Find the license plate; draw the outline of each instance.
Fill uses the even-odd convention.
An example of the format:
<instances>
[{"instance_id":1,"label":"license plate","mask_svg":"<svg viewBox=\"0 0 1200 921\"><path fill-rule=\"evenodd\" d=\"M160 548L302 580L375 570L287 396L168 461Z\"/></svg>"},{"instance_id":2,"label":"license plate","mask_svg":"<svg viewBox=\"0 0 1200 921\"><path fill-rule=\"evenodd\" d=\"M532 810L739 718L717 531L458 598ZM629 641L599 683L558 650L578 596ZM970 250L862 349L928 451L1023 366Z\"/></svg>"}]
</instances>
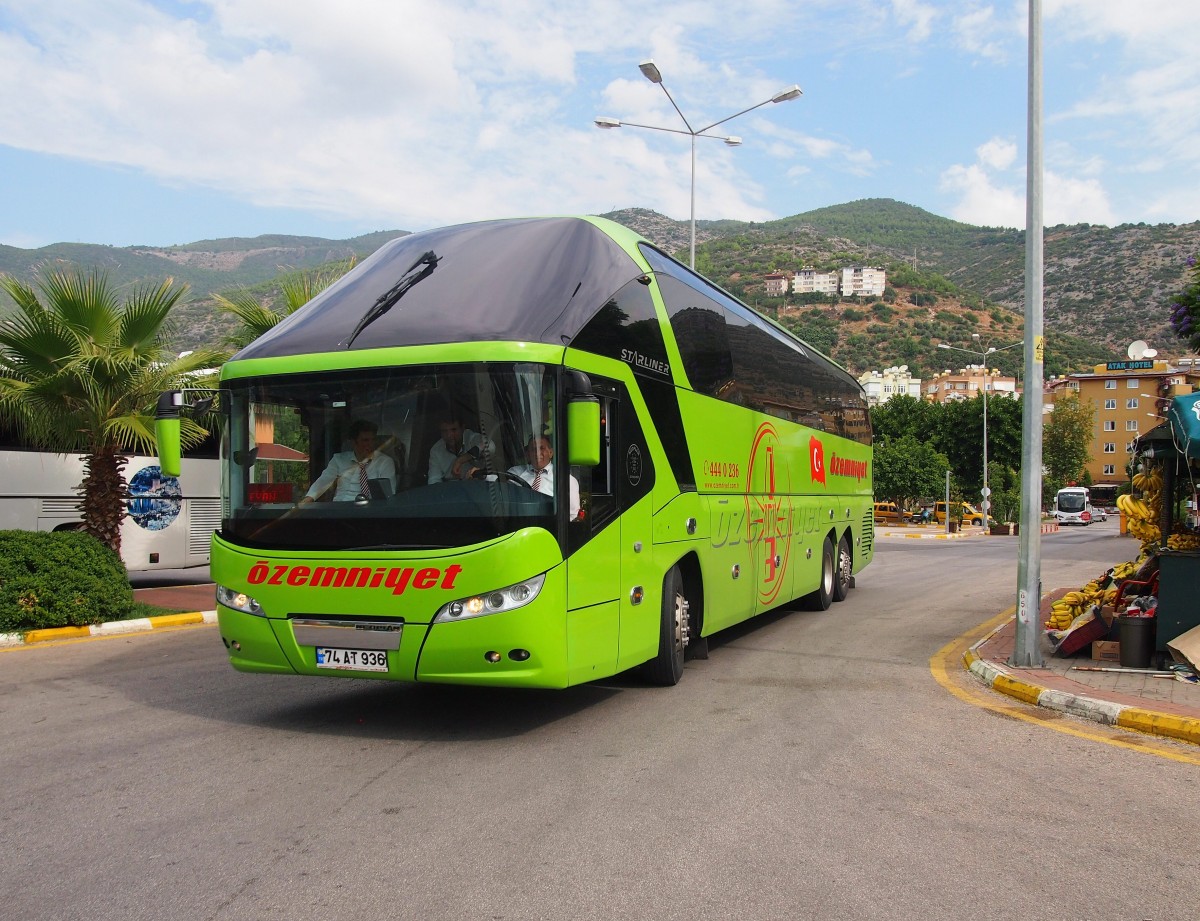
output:
<instances>
[{"instance_id":1,"label":"license plate","mask_svg":"<svg viewBox=\"0 0 1200 921\"><path fill-rule=\"evenodd\" d=\"M382 650L348 649L344 648L316 647L316 666L319 668L379 672L386 672L388 668L387 652Z\"/></svg>"}]
</instances>

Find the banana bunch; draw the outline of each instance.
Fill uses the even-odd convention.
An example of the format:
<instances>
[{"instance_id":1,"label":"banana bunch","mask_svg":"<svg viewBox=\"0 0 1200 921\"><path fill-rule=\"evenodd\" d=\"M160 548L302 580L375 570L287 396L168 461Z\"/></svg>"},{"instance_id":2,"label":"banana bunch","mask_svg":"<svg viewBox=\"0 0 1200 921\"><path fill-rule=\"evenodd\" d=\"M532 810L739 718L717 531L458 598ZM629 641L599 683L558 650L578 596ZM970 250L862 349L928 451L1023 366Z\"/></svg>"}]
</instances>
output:
<instances>
[{"instance_id":1,"label":"banana bunch","mask_svg":"<svg viewBox=\"0 0 1200 921\"><path fill-rule=\"evenodd\" d=\"M1090 581L1082 589L1068 592L1060 599L1051 605L1049 620L1044 624L1049 630L1064 631L1069 630L1078 618L1086 614L1094 614L1106 604L1112 605L1116 597L1118 587L1107 574L1099 579Z\"/></svg>"},{"instance_id":2,"label":"banana bunch","mask_svg":"<svg viewBox=\"0 0 1200 921\"><path fill-rule=\"evenodd\" d=\"M1139 499L1131 495L1117 496L1117 507L1126 515L1127 530L1141 541L1144 552L1159 545L1162 537L1161 530L1158 524L1162 509L1162 473L1160 467L1154 466L1133 475L1132 482L1135 489L1142 492L1144 498Z\"/></svg>"},{"instance_id":3,"label":"banana bunch","mask_svg":"<svg viewBox=\"0 0 1200 921\"><path fill-rule=\"evenodd\" d=\"M1200 535L1189 533L1173 533L1168 538L1167 544L1170 549L1175 550L1200 550Z\"/></svg>"}]
</instances>

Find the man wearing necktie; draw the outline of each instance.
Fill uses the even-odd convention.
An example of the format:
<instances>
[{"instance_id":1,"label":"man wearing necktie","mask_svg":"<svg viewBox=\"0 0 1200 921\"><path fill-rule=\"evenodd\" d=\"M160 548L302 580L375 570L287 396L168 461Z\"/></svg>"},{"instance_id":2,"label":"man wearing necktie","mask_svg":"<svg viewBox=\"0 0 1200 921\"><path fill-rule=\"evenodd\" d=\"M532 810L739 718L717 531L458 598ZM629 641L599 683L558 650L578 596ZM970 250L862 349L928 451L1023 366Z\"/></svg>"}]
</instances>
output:
<instances>
[{"instance_id":1,"label":"man wearing necktie","mask_svg":"<svg viewBox=\"0 0 1200 921\"><path fill-rule=\"evenodd\" d=\"M536 435L530 438L525 449L527 464L514 466L507 472L518 477L528 484L536 492L549 496L554 496L553 452L550 439L543 435ZM580 509L579 484L574 476L569 476L570 498L569 509L570 519L574 520L578 517Z\"/></svg>"},{"instance_id":2,"label":"man wearing necktie","mask_svg":"<svg viewBox=\"0 0 1200 921\"><path fill-rule=\"evenodd\" d=\"M394 493L396 482L395 464L388 455L376 450L377 425L365 420L357 420L350 425L349 434L353 449L335 454L324 471L314 482L300 503L311 503L336 483L336 489L333 497L335 501L353 501L361 497L371 499L369 484L370 479L387 479Z\"/></svg>"}]
</instances>

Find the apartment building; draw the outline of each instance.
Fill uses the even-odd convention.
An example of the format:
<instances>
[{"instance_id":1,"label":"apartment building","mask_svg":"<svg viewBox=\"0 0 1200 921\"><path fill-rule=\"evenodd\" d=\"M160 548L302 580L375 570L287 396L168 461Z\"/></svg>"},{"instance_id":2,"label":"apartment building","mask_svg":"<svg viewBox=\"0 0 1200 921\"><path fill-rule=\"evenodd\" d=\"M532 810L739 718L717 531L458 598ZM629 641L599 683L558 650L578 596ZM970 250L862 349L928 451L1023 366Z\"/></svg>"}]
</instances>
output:
<instances>
[{"instance_id":1,"label":"apartment building","mask_svg":"<svg viewBox=\"0 0 1200 921\"><path fill-rule=\"evenodd\" d=\"M840 292L843 297L855 296L860 297L877 297L883 294L886 283L886 272L878 268L862 266L852 266L841 269Z\"/></svg>"},{"instance_id":2,"label":"apartment building","mask_svg":"<svg viewBox=\"0 0 1200 921\"><path fill-rule=\"evenodd\" d=\"M1077 393L1080 400L1091 404L1096 411L1088 470L1094 485L1119 485L1127 480L1127 466L1132 458L1137 438L1164 420L1166 404L1175 396L1191 393L1200 382L1200 367L1193 358L1179 361L1145 359L1116 361L1094 366L1092 372L1072 374L1047 381L1045 400L1050 403L1066 389Z\"/></svg>"},{"instance_id":3,"label":"apartment building","mask_svg":"<svg viewBox=\"0 0 1200 921\"><path fill-rule=\"evenodd\" d=\"M797 294L809 294L816 293L830 295L836 295L838 291L838 274L831 272L820 272L810 267L806 267L795 273L792 279L792 293Z\"/></svg>"},{"instance_id":4,"label":"apartment building","mask_svg":"<svg viewBox=\"0 0 1200 921\"><path fill-rule=\"evenodd\" d=\"M866 394L868 406L875 406L886 402L896 395L904 394L921 399L921 379L911 376L907 365L889 367L881 371L869 371L857 378L863 386Z\"/></svg>"},{"instance_id":5,"label":"apartment building","mask_svg":"<svg viewBox=\"0 0 1200 921\"><path fill-rule=\"evenodd\" d=\"M922 397L928 401L944 403L973 398L985 390L990 398L999 396L1005 398L1014 399L1019 395L1016 378L1003 376L997 369L990 369L983 365L968 365L955 371L947 370L934 375L923 387Z\"/></svg>"},{"instance_id":6,"label":"apartment building","mask_svg":"<svg viewBox=\"0 0 1200 921\"><path fill-rule=\"evenodd\" d=\"M783 296L787 294L789 286L789 278L787 274L781 273L770 273L765 276L764 280L765 296Z\"/></svg>"}]
</instances>

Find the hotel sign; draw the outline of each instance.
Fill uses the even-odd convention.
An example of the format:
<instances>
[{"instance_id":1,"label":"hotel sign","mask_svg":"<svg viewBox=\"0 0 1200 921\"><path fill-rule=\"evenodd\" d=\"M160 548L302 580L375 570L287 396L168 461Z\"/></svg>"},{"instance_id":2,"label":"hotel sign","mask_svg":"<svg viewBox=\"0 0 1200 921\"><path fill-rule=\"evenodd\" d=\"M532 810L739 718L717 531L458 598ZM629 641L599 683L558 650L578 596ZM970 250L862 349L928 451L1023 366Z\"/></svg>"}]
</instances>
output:
<instances>
[{"instance_id":1,"label":"hotel sign","mask_svg":"<svg viewBox=\"0 0 1200 921\"><path fill-rule=\"evenodd\" d=\"M1124 361L1107 362L1106 371L1120 371L1151 370L1155 369L1153 360L1130 360Z\"/></svg>"}]
</instances>

